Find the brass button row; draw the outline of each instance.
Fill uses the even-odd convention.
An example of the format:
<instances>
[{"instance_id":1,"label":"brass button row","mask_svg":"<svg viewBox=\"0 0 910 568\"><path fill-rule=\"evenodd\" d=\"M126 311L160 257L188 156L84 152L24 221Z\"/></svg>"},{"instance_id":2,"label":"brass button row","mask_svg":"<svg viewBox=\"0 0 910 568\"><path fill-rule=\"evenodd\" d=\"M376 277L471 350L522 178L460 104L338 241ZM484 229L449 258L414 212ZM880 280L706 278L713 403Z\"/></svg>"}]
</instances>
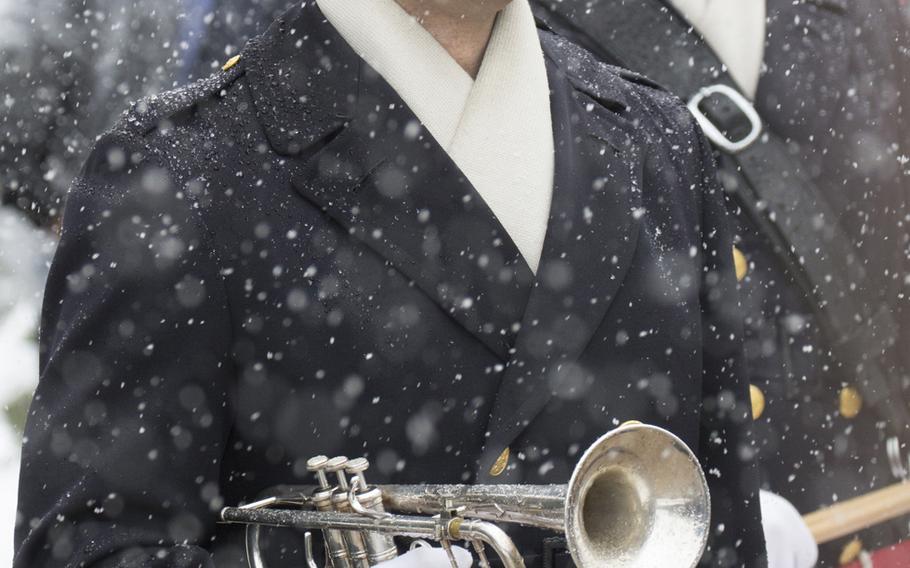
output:
<instances>
[{"instance_id":1,"label":"brass button row","mask_svg":"<svg viewBox=\"0 0 910 568\"><path fill-rule=\"evenodd\" d=\"M748 274L749 268L749 263L744 253L736 247L733 247L733 257L737 281L742 282Z\"/></svg>"},{"instance_id":2,"label":"brass button row","mask_svg":"<svg viewBox=\"0 0 910 568\"><path fill-rule=\"evenodd\" d=\"M849 564L855 561L863 550L863 542L857 537L855 537L844 546L839 557L839 564L844 565Z\"/></svg>"},{"instance_id":3,"label":"brass button row","mask_svg":"<svg viewBox=\"0 0 910 568\"><path fill-rule=\"evenodd\" d=\"M491 476L498 477L503 473L507 467L509 461L510 453L510 449L506 447L496 460L492 466L489 472Z\"/></svg>"},{"instance_id":4,"label":"brass button row","mask_svg":"<svg viewBox=\"0 0 910 568\"><path fill-rule=\"evenodd\" d=\"M839 393L839 412L844 418L851 419L855 418L861 411L863 404L863 398L856 388L849 386L844 386ZM753 419L757 420L762 416L766 406L766 399L764 394L760 388L753 384L750 387L750 395Z\"/></svg>"},{"instance_id":5,"label":"brass button row","mask_svg":"<svg viewBox=\"0 0 910 568\"><path fill-rule=\"evenodd\" d=\"M752 416L754 420L758 420L762 415L765 409L766 402L764 394L759 387L750 384L750 395L752 411Z\"/></svg>"}]
</instances>

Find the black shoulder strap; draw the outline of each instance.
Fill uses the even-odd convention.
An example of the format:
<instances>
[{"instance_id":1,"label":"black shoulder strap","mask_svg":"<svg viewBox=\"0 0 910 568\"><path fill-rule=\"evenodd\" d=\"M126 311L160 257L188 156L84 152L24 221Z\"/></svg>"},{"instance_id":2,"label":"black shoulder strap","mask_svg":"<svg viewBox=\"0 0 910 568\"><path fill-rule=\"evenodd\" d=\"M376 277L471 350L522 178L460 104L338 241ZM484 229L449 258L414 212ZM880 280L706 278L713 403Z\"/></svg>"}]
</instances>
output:
<instances>
[{"instance_id":1,"label":"black shoulder strap","mask_svg":"<svg viewBox=\"0 0 910 568\"><path fill-rule=\"evenodd\" d=\"M772 244L790 274L813 302L838 361L845 366L846 375L853 374L866 402L877 410L895 435L910 429L910 412L890 394L898 391L896 373L887 373L883 363L898 334L897 325L889 307L864 301L863 292L871 284L854 245L839 225L837 212L804 170L797 150L763 126L761 136L741 151L721 151L725 182L744 212ZM739 91L720 59L677 11L658 0L601 0L574 2L539 1L536 16L554 31L569 37L608 62L644 73L688 102L708 87L720 85ZM713 103L706 96L703 112L722 133L734 136L750 126L740 107L725 97Z\"/></svg>"}]
</instances>

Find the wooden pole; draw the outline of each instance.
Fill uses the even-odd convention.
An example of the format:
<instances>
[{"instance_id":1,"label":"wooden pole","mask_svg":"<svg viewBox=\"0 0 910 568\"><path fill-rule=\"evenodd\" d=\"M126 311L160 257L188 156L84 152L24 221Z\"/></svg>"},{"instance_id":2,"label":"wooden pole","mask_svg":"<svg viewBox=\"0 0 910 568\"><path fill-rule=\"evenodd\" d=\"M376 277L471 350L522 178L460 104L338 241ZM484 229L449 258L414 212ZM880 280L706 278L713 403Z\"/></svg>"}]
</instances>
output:
<instances>
[{"instance_id":1,"label":"wooden pole","mask_svg":"<svg viewBox=\"0 0 910 568\"><path fill-rule=\"evenodd\" d=\"M898 517L910 513L910 483L899 483L830 506L808 514L803 517L817 543L821 544Z\"/></svg>"}]
</instances>

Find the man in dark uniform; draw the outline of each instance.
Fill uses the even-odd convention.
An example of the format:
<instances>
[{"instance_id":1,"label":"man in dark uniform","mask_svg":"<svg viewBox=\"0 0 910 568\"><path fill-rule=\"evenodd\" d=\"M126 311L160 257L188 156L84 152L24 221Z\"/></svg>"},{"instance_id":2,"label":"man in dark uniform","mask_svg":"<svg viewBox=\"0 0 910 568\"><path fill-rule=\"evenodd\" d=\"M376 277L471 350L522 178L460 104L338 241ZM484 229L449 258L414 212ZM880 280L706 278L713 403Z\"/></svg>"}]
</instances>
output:
<instances>
[{"instance_id":1,"label":"man in dark uniform","mask_svg":"<svg viewBox=\"0 0 910 568\"><path fill-rule=\"evenodd\" d=\"M798 3L769 0L766 70L756 97L756 106L774 130L799 143L801 155L817 183L841 214L840 225L856 246L870 280L856 295L870 306L884 305L897 317L906 313L907 233L908 172L904 164L910 148L910 126L905 117L910 95L907 55L900 46L906 44L906 24L899 19L895 3L873 1ZM764 321L777 324L778 353L769 357L756 348L751 351L763 375L755 380L769 401L767 412L756 425L761 437L764 477L771 486L786 494L804 513L902 481L892 472L886 450L886 439L893 431L882 425L891 419L865 398L858 376L838 358L843 352L821 333L816 310L791 291L781 290L782 272L755 246L754 271L742 286L763 304ZM835 566L858 560L861 550L871 552L910 540L910 516L904 516L821 546L821 566ZM905 320L891 350L875 355L894 378L889 396L910 408L907 378L906 344L910 328ZM785 368L785 381L774 380L767 374L774 359ZM887 562L885 551L875 557L875 567L884 568L906 564ZM904 542L902 557L910 557L910 547ZM767 331L755 337L767 343ZM908 434L901 436L905 453Z\"/></svg>"},{"instance_id":2,"label":"man in dark uniform","mask_svg":"<svg viewBox=\"0 0 910 568\"><path fill-rule=\"evenodd\" d=\"M516 117L552 123L552 200L538 259L520 250L523 234L506 229L483 191L490 189L474 163L435 138L445 129L418 116L391 82L395 68L378 73L354 50L313 1L294 7L215 76L183 90L144 100L98 143L66 203L61 241L50 275L42 320L41 380L28 421L21 476L16 567L242 566L242 529L214 523L220 506L252 500L270 486L307 480L306 459L317 454L368 455L375 464L370 480L380 483L565 483L581 449L628 419L669 428L697 452L711 487L713 519L704 565L758 567L765 565L746 382L741 379L742 351L731 238L710 152L684 105L646 80L597 62L589 53L547 32L537 33L524 0L495 7L478 0L462 7L493 26L470 64L475 89L498 79L484 69L509 69L511 63L541 64L546 116ZM539 536L519 536L529 568L545 562ZM518 88L492 94L489 104L539 96ZM509 51L530 22L535 48L521 54ZM289 566L296 551L291 546L274 551ZM512 139L506 128L485 142Z\"/></svg>"},{"instance_id":3,"label":"man in dark uniform","mask_svg":"<svg viewBox=\"0 0 910 568\"><path fill-rule=\"evenodd\" d=\"M889 3L864 2L768 0L764 67L753 103L773 133L792 142L792 150L839 217L838 226L854 244L868 279L850 292L865 307L887 306L894 319L901 320L907 280L907 235L906 226L908 129L899 108L907 109L907 56L899 47L907 27ZM737 242L746 327L746 352L764 483L806 513L902 480L892 474L884 442L891 431L882 425L890 419L864 398L859 377L840 344L845 338L826 335L817 299L806 294L797 281L804 276L788 270L780 256L788 254L752 223L736 198L729 201L738 217ZM604 0L597 2L541 2L543 17L563 24L566 36L580 37L604 59L613 61L618 55L606 48L614 26L627 24L612 10L619 2ZM833 566L854 561L862 549L874 550L910 538L910 519L904 517L820 547L820 566ZM888 395L906 406L910 397L898 387L906 384L905 328L890 341L897 347L873 354L898 386ZM656 76L669 73L694 74L689 66L668 66L666 57L634 70ZM691 42L691 32L681 29L666 44ZM736 178L736 163L722 160L724 178ZM830 276L848 280L846 269ZM817 255L833 254L828 250L818 250Z\"/></svg>"}]
</instances>

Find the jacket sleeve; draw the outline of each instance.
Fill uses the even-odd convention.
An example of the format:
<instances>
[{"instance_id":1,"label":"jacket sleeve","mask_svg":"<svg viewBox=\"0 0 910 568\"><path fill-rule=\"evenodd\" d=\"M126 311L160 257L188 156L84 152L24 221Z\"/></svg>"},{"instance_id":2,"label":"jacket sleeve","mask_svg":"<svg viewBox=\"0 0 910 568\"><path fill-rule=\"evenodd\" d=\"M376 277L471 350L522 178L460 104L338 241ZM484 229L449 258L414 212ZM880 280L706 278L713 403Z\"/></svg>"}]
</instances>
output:
<instances>
[{"instance_id":1,"label":"jacket sleeve","mask_svg":"<svg viewBox=\"0 0 910 568\"><path fill-rule=\"evenodd\" d=\"M707 551L702 560L702 566L753 568L767 566L759 499L759 474L752 439L752 422L749 385L745 368L742 341L742 316L738 295L733 254L733 245L725 193L721 188L716 174L715 161L707 142L693 121L693 142L697 183L702 189L702 238L703 276L701 298L702 311L703 361L702 405L698 454L710 487L712 520Z\"/></svg>"},{"instance_id":2,"label":"jacket sleeve","mask_svg":"<svg viewBox=\"0 0 910 568\"><path fill-rule=\"evenodd\" d=\"M40 380L28 418L22 456L15 568L70 567L212 567L206 547L212 538L219 504L219 468L230 425L230 322L224 283L190 199L201 182L179 187L167 165L157 161L141 140L122 134L102 137L70 192L64 215L62 234L46 287L40 332Z\"/></svg>"}]
</instances>

